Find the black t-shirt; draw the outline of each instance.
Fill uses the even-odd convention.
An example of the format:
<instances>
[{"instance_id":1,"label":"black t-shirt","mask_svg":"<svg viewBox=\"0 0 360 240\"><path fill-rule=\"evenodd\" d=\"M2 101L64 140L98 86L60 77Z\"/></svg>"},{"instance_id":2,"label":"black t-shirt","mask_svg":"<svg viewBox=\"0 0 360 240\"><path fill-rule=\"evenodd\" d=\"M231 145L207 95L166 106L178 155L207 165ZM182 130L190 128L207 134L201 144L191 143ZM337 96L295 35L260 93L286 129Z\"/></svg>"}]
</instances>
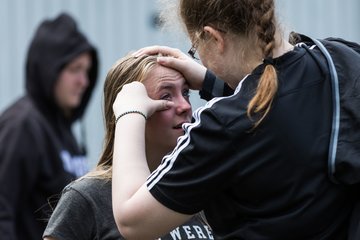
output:
<instances>
[{"instance_id":1,"label":"black t-shirt","mask_svg":"<svg viewBox=\"0 0 360 240\"><path fill-rule=\"evenodd\" d=\"M111 194L111 181L93 178L84 178L74 182L65 188L61 198L50 219L43 236L50 236L60 240L69 240L73 239L80 240L104 239L108 240L113 239L123 239L118 230L113 216ZM160 240L199 239L214 239L210 228L204 222L199 215L196 215L186 223L178 227L165 236L158 239Z\"/></svg>"},{"instance_id":2,"label":"black t-shirt","mask_svg":"<svg viewBox=\"0 0 360 240\"><path fill-rule=\"evenodd\" d=\"M269 113L256 130L247 115L247 106L256 89L258 81L265 67L263 63L240 82L233 95L215 98L193 113L194 123L185 125L185 135L179 139L176 149L166 157L156 171L148 178L147 185L150 192L156 199L169 208L181 213L190 214L203 210L212 228L217 239L272 239L277 240L344 239L346 235L345 230L353 204L351 191L330 182L327 175L327 160L331 126L332 112L331 89L325 60L317 49L295 47L295 49L274 60L278 76L278 91ZM215 76L208 73L206 81L214 81Z\"/></svg>"}]
</instances>

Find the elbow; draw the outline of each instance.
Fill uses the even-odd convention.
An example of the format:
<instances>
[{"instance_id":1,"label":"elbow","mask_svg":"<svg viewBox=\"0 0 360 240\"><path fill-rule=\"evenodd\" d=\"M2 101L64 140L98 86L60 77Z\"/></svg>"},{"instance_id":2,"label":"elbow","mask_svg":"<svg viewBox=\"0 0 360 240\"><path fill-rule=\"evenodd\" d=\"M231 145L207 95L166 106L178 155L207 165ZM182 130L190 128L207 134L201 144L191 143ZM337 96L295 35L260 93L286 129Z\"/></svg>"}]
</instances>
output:
<instances>
[{"instance_id":1,"label":"elbow","mask_svg":"<svg viewBox=\"0 0 360 240\"><path fill-rule=\"evenodd\" d=\"M113 211L114 217L116 225L121 235L122 236L126 239L130 239L131 235L131 226L128 225L130 224L127 224L124 218L124 214L121 213L120 209L119 209L115 207L114 206ZM118 217L121 216L123 217Z\"/></svg>"},{"instance_id":2,"label":"elbow","mask_svg":"<svg viewBox=\"0 0 360 240\"><path fill-rule=\"evenodd\" d=\"M118 229L120 233L123 238L128 240L143 239L147 239L146 237L141 235L139 230L138 230L133 226L124 224L120 221L116 221L116 224Z\"/></svg>"},{"instance_id":3,"label":"elbow","mask_svg":"<svg viewBox=\"0 0 360 240\"><path fill-rule=\"evenodd\" d=\"M120 233L123 238L128 240L137 239L144 239L142 235L141 237L141 231L138 229L137 228L136 224L133 224L131 220L128 219L125 212L124 211L120 211L120 209L116 208L114 208L114 217L116 225Z\"/></svg>"},{"instance_id":4,"label":"elbow","mask_svg":"<svg viewBox=\"0 0 360 240\"><path fill-rule=\"evenodd\" d=\"M129 226L127 226L122 224L117 221L116 220L116 224L118 229L120 233L123 238L128 240L135 239L140 239L135 235L133 229Z\"/></svg>"}]
</instances>

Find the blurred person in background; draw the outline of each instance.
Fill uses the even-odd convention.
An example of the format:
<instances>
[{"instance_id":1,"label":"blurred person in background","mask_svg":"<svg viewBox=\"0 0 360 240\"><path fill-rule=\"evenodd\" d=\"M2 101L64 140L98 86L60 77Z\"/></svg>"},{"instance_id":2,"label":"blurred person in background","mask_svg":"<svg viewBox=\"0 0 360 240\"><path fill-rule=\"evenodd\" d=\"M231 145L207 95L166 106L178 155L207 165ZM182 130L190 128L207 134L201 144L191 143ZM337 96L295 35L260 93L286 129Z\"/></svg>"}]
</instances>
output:
<instances>
[{"instance_id":1,"label":"blurred person in background","mask_svg":"<svg viewBox=\"0 0 360 240\"><path fill-rule=\"evenodd\" d=\"M72 17L65 13L61 13L57 18L44 20L39 26L32 40L27 54L25 83L26 89L25 95L8 107L0 116L0 233L1 239L14 240L28 239L41 240L51 208L47 207L49 200L55 206L60 193L67 184L88 172L88 165L84 146L78 142L72 130L73 123L83 116L95 86L98 70L98 63L97 50L79 30L76 23Z\"/></svg>"}]
</instances>

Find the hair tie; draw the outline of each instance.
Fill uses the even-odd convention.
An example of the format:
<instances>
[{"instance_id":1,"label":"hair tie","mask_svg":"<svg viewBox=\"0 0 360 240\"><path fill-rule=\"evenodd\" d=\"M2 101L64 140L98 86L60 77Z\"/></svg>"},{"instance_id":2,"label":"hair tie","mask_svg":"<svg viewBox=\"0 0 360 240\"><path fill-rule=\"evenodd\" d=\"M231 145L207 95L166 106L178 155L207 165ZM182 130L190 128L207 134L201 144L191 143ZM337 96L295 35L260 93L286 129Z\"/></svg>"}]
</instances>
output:
<instances>
[{"instance_id":1,"label":"hair tie","mask_svg":"<svg viewBox=\"0 0 360 240\"><path fill-rule=\"evenodd\" d=\"M117 117L115 119L115 125L116 125L120 118L128 114L134 114L132 113L136 114L139 114L143 116L145 120L147 120L147 116L142 112L137 110L129 110L131 111L127 111L121 114Z\"/></svg>"},{"instance_id":2,"label":"hair tie","mask_svg":"<svg viewBox=\"0 0 360 240\"><path fill-rule=\"evenodd\" d=\"M268 57L263 59L263 63L266 65L274 65L274 59L272 57Z\"/></svg>"}]
</instances>

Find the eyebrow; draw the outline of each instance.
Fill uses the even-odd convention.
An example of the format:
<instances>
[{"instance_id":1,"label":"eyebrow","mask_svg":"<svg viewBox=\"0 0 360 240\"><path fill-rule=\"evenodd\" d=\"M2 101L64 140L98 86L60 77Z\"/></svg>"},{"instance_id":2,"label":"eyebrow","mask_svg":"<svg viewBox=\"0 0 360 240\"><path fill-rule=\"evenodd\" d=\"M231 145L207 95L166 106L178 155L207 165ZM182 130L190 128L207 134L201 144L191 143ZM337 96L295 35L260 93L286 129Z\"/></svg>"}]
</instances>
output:
<instances>
[{"instance_id":1,"label":"eyebrow","mask_svg":"<svg viewBox=\"0 0 360 240\"><path fill-rule=\"evenodd\" d=\"M161 82L161 83L157 85L156 90L157 91L159 91L165 89L165 90L167 89L171 89L176 88L176 84L175 84L171 82ZM189 88L189 86L187 82L184 82L181 87L182 88Z\"/></svg>"},{"instance_id":2,"label":"eyebrow","mask_svg":"<svg viewBox=\"0 0 360 240\"><path fill-rule=\"evenodd\" d=\"M158 90L163 89L167 89L174 88L175 86L175 84L171 83L161 83L157 85L157 88Z\"/></svg>"},{"instance_id":3,"label":"eyebrow","mask_svg":"<svg viewBox=\"0 0 360 240\"><path fill-rule=\"evenodd\" d=\"M171 82L165 81L161 81L161 78L159 82L158 83L157 85L156 83L156 89L165 89L174 88L175 84Z\"/></svg>"}]
</instances>

